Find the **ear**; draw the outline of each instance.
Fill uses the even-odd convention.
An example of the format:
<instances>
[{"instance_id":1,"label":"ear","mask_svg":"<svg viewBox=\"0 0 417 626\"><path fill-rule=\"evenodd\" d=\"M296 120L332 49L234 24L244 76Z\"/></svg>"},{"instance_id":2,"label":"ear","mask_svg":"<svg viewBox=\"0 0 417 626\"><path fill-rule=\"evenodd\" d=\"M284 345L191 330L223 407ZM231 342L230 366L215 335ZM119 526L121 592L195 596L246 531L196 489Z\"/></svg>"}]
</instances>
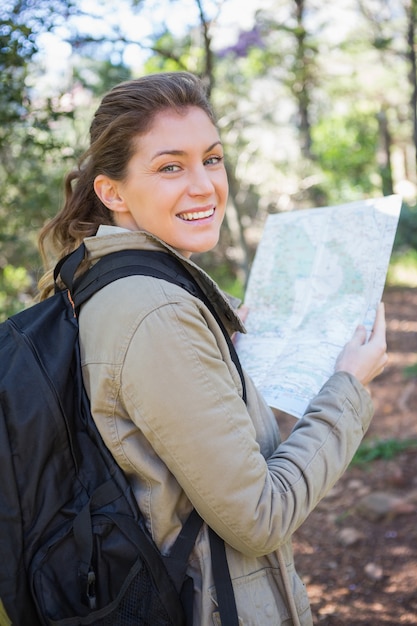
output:
<instances>
[{"instance_id":1,"label":"ear","mask_svg":"<svg viewBox=\"0 0 417 626\"><path fill-rule=\"evenodd\" d=\"M96 194L103 204L109 209L116 212L121 212L126 211L125 203L119 192L119 182L109 178L108 176L101 174L96 177L94 181L94 189Z\"/></svg>"}]
</instances>

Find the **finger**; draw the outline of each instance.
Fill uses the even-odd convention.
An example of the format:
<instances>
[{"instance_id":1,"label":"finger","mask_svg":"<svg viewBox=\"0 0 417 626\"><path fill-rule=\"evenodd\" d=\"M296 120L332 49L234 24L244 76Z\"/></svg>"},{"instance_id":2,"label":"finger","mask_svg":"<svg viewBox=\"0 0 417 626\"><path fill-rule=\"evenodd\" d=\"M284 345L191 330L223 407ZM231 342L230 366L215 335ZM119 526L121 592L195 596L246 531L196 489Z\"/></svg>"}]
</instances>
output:
<instances>
[{"instance_id":1,"label":"finger","mask_svg":"<svg viewBox=\"0 0 417 626\"><path fill-rule=\"evenodd\" d=\"M383 303L381 302L377 309L375 320L372 332L376 335L380 336L385 335L386 329L385 312L385 308Z\"/></svg>"}]
</instances>

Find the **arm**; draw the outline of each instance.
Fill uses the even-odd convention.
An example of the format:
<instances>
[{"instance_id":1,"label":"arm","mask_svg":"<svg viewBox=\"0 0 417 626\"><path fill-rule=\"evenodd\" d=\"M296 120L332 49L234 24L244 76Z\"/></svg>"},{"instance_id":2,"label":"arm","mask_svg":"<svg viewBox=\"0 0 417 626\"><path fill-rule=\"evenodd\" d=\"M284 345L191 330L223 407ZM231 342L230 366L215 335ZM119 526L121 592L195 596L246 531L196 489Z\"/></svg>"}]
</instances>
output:
<instances>
[{"instance_id":1,"label":"arm","mask_svg":"<svg viewBox=\"0 0 417 626\"><path fill-rule=\"evenodd\" d=\"M369 396L358 381L350 374L339 372L332 377L311 405L308 412L290 438L266 462L260 452L250 415L238 392L238 387L231 363L227 364L227 347L217 338L194 302L189 300L160 308L144 318L132 339L126 357L122 375L122 394L127 411L180 484L190 500L208 524L231 545L245 554L257 556L269 553L286 541L346 469L371 419L372 409Z\"/></svg>"}]
</instances>

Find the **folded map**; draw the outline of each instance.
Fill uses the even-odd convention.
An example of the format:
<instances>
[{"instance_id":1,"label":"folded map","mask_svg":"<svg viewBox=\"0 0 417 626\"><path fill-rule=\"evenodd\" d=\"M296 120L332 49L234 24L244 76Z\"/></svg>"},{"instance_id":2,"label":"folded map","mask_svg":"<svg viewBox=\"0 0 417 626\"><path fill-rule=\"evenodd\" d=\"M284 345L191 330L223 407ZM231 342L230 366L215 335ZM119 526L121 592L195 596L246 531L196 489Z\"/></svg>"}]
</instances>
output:
<instances>
[{"instance_id":1,"label":"folded map","mask_svg":"<svg viewBox=\"0 0 417 626\"><path fill-rule=\"evenodd\" d=\"M378 305L381 299L402 203L400 195L385 196L336 206L294 211L269 215L252 266L245 297L249 312L245 323L248 333L239 336L236 347L243 367L252 378L271 406L298 417L302 416L311 400L334 371L335 362L342 348L351 338L357 326L361 323L371 332Z\"/></svg>"}]
</instances>

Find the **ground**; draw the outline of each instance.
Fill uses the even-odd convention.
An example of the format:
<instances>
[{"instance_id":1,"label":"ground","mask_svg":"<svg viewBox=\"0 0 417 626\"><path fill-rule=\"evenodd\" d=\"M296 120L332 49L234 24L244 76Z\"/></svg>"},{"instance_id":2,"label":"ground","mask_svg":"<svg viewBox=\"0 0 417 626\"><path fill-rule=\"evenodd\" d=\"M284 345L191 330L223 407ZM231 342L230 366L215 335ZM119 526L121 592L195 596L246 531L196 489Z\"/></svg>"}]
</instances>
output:
<instances>
[{"instance_id":1,"label":"ground","mask_svg":"<svg viewBox=\"0 0 417 626\"><path fill-rule=\"evenodd\" d=\"M417 447L411 447L388 459L380 458L361 465L352 464L342 478L294 536L294 550L297 569L307 586L315 624L327 626L395 626L417 623ZM390 288L384 291L387 325L387 338L390 360L383 374L370 385L375 407L375 416L364 441L385 442L381 449L386 450L397 441L414 440L417 444L417 374L406 376L403 369L417 363L417 289Z\"/></svg>"}]
</instances>

